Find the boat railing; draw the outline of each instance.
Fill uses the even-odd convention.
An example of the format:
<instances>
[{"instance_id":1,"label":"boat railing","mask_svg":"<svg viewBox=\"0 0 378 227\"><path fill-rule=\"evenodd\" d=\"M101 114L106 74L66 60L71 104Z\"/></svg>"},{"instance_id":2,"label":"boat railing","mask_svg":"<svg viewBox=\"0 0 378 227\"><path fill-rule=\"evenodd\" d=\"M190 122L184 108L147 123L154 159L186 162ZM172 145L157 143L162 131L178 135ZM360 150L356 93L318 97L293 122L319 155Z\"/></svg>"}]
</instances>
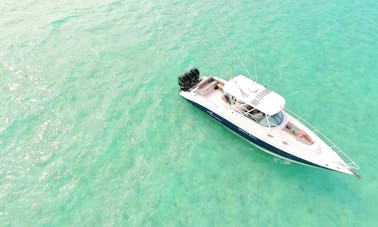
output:
<instances>
[{"instance_id":1,"label":"boat railing","mask_svg":"<svg viewBox=\"0 0 378 227\"><path fill-rule=\"evenodd\" d=\"M330 139L318 129L314 126L312 125L303 118L298 115L291 110L287 108L285 108L286 112L287 112L292 115L297 119L307 126L314 133L322 139L332 150L341 155L348 161L346 163L350 168L355 169L359 169L360 167L340 148Z\"/></svg>"}]
</instances>

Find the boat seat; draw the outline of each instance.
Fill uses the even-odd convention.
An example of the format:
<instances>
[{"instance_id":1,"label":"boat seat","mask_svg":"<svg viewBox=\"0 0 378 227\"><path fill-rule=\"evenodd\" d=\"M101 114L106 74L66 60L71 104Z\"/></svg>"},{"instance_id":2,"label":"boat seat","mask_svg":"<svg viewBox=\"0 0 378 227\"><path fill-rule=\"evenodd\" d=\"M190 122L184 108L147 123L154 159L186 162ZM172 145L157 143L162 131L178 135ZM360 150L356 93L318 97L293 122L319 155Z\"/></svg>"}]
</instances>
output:
<instances>
[{"instance_id":1,"label":"boat seat","mask_svg":"<svg viewBox=\"0 0 378 227\"><path fill-rule=\"evenodd\" d=\"M218 82L219 81L214 80L209 83L208 80L206 81L202 84L200 85L197 93L201 95L202 96L206 95L209 91L213 89Z\"/></svg>"}]
</instances>

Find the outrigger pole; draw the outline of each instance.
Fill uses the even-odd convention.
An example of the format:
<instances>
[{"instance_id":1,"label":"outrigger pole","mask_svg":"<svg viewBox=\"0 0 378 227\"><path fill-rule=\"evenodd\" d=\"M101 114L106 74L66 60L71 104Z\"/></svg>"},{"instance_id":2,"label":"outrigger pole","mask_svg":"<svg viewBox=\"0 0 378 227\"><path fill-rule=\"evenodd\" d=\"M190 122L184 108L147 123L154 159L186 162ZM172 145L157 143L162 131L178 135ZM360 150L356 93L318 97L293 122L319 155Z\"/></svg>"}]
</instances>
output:
<instances>
[{"instance_id":1,"label":"outrigger pole","mask_svg":"<svg viewBox=\"0 0 378 227\"><path fill-rule=\"evenodd\" d=\"M225 39L229 47L230 47L234 54L236 54L239 59L240 63L242 64L244 68L247 72L250 77L251 75L248 69L242 60L240 56L233 47L229 40L221 30L216 22L213 19L213 22L218 31Z\"/></svg>"}]
</instances>

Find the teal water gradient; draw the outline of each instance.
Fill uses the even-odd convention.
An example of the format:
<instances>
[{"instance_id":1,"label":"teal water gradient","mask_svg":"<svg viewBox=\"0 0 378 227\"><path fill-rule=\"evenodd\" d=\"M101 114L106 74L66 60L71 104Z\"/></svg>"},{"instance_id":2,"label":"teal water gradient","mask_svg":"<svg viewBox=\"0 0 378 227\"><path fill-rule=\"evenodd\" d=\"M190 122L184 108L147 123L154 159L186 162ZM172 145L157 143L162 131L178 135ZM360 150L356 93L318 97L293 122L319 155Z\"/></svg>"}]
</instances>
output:
<instances>
[{"instance_id":1,"label":"teal water gradient","mask_svg":"<svg viewBox=\"0 0 378 227\"><path fill-rule=\"evenodd\" d=\"M355 1L208 1L119 1L111 0L71 1L4 1L0 6L0 226L375 226L378 209L377 151L378 71L378 4L375 0ZM248 74L240 62L244 62L253 74L253 56L257 63L258 80L284 96L289 107L319 128L351 156L361 167L362 180L342 174L291 164L266 154L239 138L186 102L178 96L177 76L193 66L198 67L203 75L215 74L228 79L231 72Z\"/></svg>"}]
</instances>

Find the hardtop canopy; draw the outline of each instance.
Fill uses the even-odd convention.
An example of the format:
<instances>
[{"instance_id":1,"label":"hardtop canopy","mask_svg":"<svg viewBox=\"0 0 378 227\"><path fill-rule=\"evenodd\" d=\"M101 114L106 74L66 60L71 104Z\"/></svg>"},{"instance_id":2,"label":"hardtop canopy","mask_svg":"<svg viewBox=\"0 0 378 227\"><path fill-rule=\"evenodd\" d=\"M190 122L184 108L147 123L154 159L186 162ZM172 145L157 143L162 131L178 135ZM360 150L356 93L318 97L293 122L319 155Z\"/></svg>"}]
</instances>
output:
<instances>
[{"instance_id":1,"label":"hardtop canopy","mask_svg":"<svg viewBox=\"0 0 378 227\"><path fill-rule=\"evenodd\" d=\"M281 96L262 85L242 75L237 75L239 76L234 77L227 82L226 83L223 89L225 92L231 95L240 101L250 105L255 108L264 113L271 116L275 114L284 109L285 105L285 99Z\"/></svg>"}]
</instances>

